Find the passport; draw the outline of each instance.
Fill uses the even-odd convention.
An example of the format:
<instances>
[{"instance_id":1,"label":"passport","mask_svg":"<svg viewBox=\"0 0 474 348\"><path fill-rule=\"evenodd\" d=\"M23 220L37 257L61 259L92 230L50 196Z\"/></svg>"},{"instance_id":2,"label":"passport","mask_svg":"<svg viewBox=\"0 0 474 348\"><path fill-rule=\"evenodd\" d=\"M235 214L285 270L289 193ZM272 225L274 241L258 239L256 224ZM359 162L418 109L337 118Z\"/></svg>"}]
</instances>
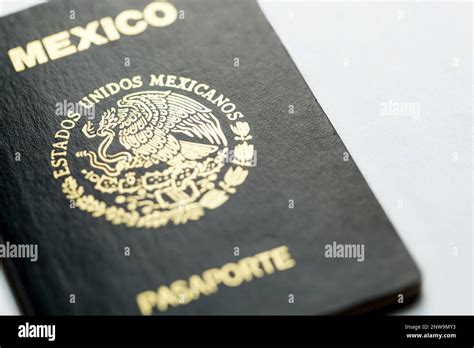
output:
<instances>
[{"instance_id":1,"label":"passport","mask_svg":"<svg viewBox=\"0 0 474 348\"><path fill-rule=\"evenodd\" d=\"M255 1L182 1L68 0L46 3L0 19L1 157L0 202L2 257L25 313L44 315L223 315L301 315L358 313L387 310L406 305L419 295L421 278L418 268L327 117Z\"/></svg>"}]
</instances>

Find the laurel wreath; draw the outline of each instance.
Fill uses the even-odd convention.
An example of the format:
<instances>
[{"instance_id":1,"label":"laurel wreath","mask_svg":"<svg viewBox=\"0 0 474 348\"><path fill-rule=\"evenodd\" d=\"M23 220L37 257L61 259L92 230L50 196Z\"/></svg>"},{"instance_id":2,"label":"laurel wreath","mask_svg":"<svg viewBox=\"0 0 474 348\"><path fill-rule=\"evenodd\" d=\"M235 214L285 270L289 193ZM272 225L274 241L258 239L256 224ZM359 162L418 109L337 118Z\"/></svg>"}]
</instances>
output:
<instances>
[{"instance_id":1,"label":"laurel wreath","mask_svg":"<svg viewBox=\"0 0 474 348\"><path fill-rule=\"evenodd\" d=\"M123 208L114 206L109 206L104 202L97 199L92 195L85 193L84 187L78 185L77 181L74 177L70 176L66 178L62 185L62 190L68 199L74 201L76 207L91 214L92 216L97 217L105 216L107 220L114 224L124 224L130 227L158 228L167 224L171 221L176 225L183 224L190 220L197 220L204 215L204 208L211 209L216 209L227 201L229 197L228 193L235 193L235 187L241 184L247 176L248 171L240 167L230 168L225 175L223 181L218 184L222 189L213 189L205 193L198 202L188 204L166 211L155 210L148 214L143 216L136 211L129 211Z\"/></svg>"},{"instance_id":2,"label":"laurel wreath","mask_svg":"<svg viewBox=\"0 0 474 348\"><path fill-rule=\"evenodd\" d=\"M242 142L235 146L233 162L235 166L228 169L218 187L210 190L203 194L199 201L192 203L183 205L166 211L154 210L145 215L141 215L138 211L130 211L121 207L113 206L109 206L104 202L97 199L92 194L85 194L84 186L80 186L75 178L71 176L67 177L62 184L62 191L69 200L74 201L76 207L91 214L93 217L104 217L113 224L124 224L129 227L146 228L157 228L165 225L171 222L176 225L183 224L191 220L197 220L204 215L204 209L215 209L219 207L228 200L230 195L236 192L236 187L242 184L247 179L248 171L242 166L250 166L254 153L254 149L253 145L248 144L247 140L253 139L249 134L249 127L247 122L237 122L235 126L231 126L232 131L236 134L235 140L239 140Z\"/></svg>"}]
</instances>

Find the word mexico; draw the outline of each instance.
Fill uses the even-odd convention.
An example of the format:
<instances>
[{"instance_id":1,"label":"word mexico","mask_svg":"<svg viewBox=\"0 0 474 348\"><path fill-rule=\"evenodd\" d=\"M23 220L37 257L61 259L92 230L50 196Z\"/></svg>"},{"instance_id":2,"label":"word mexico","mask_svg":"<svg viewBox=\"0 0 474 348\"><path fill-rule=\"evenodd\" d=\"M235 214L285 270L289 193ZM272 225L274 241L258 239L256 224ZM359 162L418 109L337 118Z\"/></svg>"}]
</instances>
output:
<instances>
[{"instance_id":1,"label":"word mexico","mask_svg":"<svg viewBox=\"0 0 474 348\"><path fill-rule=\"evenodd\" d=\"M18 338L46 338L50 341L55 341L55 325L41 325L29 324L27 321L25 324L18 327Z\"/></svg>"},{"instance_id":2,"label":"word mexico","mask_svg":"<svg viewBox=\"0 0 474 348\"><path fill-rule=\"evenodd\" d=\"M38 244L13 244L7 241L6 240L5 244L0 244L0 258L21 258L30 259L31 262L36 262L38 259Z\"/></svg>"},{"instance_id":3,"label":"word mexico","mask_svg":"<svg viewBox=\"0 0 474 348\"><path fill-rule=\"evenodd\" d=\"M152 2L141 11L133 9L126 10L118 14L114 19L110 17L104 17L89 23L84 27L79 26L50 35L38 40L30 41L26 46L26 50L21 46L10 49L8 52L9 57L16 72L20 72L28 68L33 68L38 64L42 64L46 63L50 60L56 60L76 53L87 50L93 45L100 46L120 39L122 35L130 36L139 34L145 31L149 26L158 27L164 27L174 23L178 16L178 12L174 5L168 2ZM71 35L78 42L75 46L71 40Z\"/></svg>"},{"instance_id":4,"label":"word mexico","mask_svg":"<svg viewBox=\"0 0 474 348\"><path fill-rule=\"evenodd\" d=\"M236 262L227 263L220 268L214 268L207 270L200 275L193 275L187 280L176 280L169 286L160 286L157 291L152 290L143 292L137 295L137 300L138 306L142 315L152 315L155 308L162 312L166 311L170 306L174 307L186 304L198 299L202 294L207 296L217 292L220 284L230 287L236 287L242 284L244 281L249 282L256 278L261 278L267 274L271 274L276 271L283 271L291 268L295 266L295 260L292 259L287 246L281 246L271 250L260 253L250 257L244 258Z\"/></svg>"}]
</instances>

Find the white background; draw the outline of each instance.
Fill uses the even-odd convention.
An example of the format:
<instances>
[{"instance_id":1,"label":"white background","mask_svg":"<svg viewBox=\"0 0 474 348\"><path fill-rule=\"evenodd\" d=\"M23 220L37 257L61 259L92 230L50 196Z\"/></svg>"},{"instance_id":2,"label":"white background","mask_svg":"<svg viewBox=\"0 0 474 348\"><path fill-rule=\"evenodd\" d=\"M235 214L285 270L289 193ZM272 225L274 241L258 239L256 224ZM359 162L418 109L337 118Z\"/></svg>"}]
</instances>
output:
<instances>
[{"instance_id":1,"label":"white background","mask_svg":"<svg viewBox=\"0 0 474 348\"><path fill-rule=\"evenodd\" d=\"M286 47L353 157L421 269L423 278L423 295L416 304L399 312L405 314L473 314L473 297L472 178L472 100L472 25L473 5L469 2L345 2L260 0L264 12ZM0 314L18 314L19 310L13 299L12 292L2 271L0 275ZM41 1L20 1L0 0L0 15L10 13ZM411 115L392 108L385 113L387 105L413 107Z\"/></svg>"}]
</instances>

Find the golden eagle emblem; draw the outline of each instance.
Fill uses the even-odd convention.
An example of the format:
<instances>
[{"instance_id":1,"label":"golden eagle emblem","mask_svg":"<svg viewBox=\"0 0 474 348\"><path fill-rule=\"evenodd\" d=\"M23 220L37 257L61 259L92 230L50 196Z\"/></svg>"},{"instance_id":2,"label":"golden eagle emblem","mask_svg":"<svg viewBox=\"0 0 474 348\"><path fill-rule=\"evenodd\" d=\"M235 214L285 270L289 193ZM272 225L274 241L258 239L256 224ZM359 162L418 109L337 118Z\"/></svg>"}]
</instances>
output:
<instances>
[{"instance_id":1,"label":"golden eagle emblem","mask_svg":"<svg viewBox=\"0 0 474 348\"><path fill-rule=\"evenodd\" d=\"M53 145L53 147L65 148L74 155L74 161L62 161L68 165L68 171L62 171L62 191L72 204L96 217L104 217L111 222L138 228L156 228L170 223L181 224L201 218L207 209L215 209L225 203L248 176L248 167L253 166L255 150L251 142L250 125L244 120L244 116L225 96L220 98L228 103L225 107L202 96L202 102L194 99L179 90L170 89L133 92L123 96L103 111L95 124L90 120L81 121L80 116L71 116L77 128L67 130L72 136L79 136L78 140L71 143L67 140ZM61 129L57 134L61 138L66 131Z\"/></svg>"},{"instance_id":2,"label":"golden eagle emblem","mask_svg":"<svg viewBox=\"0 0 474 348\"><path fill-rule=\"evenodd\" d=\"M96 132L92 124L89 120L81 131L89 138L99 137L104 138L100 144L97 152L91 151L82 151L77 153L77 157L89 157L91 166L101 170L109 176L115 177L121 174L124 170L138 168L146 168L162 163L172 166L176 166L186 162L202 159L216 152L221 145L227 148L227 140L223 133L219 122L209 109L185 96L170 92L149 91L131 94L125 97L117 103L118 109L112 108L108 110L103 114ZM109 153L109 147L117 136L120 143L126 150L115 154ZM191 140L177 140L178 134Z\"/></svg>"}]
</instances>

